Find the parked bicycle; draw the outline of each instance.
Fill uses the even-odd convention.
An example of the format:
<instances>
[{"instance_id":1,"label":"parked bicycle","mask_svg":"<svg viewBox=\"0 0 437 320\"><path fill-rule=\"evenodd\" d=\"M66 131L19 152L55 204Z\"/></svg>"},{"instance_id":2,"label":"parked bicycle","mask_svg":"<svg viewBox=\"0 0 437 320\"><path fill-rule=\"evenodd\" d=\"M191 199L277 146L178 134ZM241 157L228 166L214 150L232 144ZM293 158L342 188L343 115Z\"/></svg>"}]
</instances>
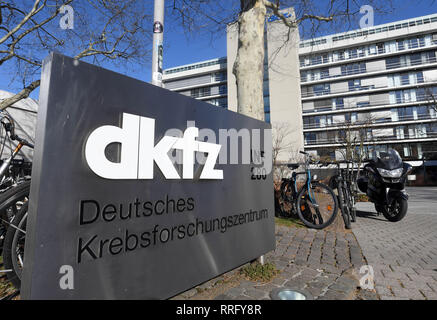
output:
<instances>
[{"instance_id":1,"label":"parked bicycle","mask_svg":"<svg viewBox=\"0 0 437 320\"><path fill-rule=\"evenodd\" d=\"M322 229L330 225L334 220L337 214L338 206L336 196L331 188L317 181L317 177L313 175L310 169L311 159L308 153L301 151L300 153L305 155L304 172L293 172L291 179L283 179L281 186L282 210L286 215L291 215L296 214L305 225L311 228ZM299 191L297 185L299 175L305 175L305 181ZM297 169L300 165L292 164L287 166L293 170Z\"/></svg>"},{"instance_id":2,"label":"parked bicycle","mask_svg":"<svg viewBox=\"0 0 437 320\"><path fill-rule=\"evenodd\" d=\"M346 229L351 229L351 222L356 222L355 194L356 194L354 166L352 161L341 161L339 162L325 162L325 166L334 165L337 167L337 173L331 178L330 185L332 188L337 190L337 193L339 208L341 212L344 223ZM346 168L342 168L342 164L346 164Z\"/></svg>"},{"instance_id":3,"label":"parked bicycle","mask_svg":"<svg viewBox=\"0 0 437 320\"><path fill-rule=\"evenodd\" d=\"M6 135L12 141L18 141L18 145L7 159L4 160L0 168L0 245L2 249L3 263L4 270L1 270L14 285L18 290L21 283L16 281L17 277L17 272L21 273L17 261L21 261L22 267L22 255L17 256L17 249L22 245L13 241L17 230L24 230L19 228L18 214L20 209L27 203L30 191L30 168L26 171L17 170L15 158L24 146L34 148L33 144L15 134L15 124L12 118L6 112L0 112L0 121L6 132L4 143L6 142ZM24 241L22 250L24 250Z\"/></svg>"}]
</instances>

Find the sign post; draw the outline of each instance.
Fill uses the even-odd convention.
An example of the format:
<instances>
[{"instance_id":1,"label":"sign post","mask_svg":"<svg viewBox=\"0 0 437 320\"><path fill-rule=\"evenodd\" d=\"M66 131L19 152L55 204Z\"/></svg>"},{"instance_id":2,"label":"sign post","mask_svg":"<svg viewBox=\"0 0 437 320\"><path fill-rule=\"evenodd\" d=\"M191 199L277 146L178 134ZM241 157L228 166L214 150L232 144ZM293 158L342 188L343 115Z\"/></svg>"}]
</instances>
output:
<instances>
[{"instance_id":1,"label":"sign post","mask_svg":"<svg viewBox=\"0 0 437 320\"><path fill-rule=\"evenodd\" d=\"M163 61L163 41L164 19L164 0L155 0L154 9L153 41L152 66L152 84L157 86L162 87Z\"/></svg>"}]
</instances>

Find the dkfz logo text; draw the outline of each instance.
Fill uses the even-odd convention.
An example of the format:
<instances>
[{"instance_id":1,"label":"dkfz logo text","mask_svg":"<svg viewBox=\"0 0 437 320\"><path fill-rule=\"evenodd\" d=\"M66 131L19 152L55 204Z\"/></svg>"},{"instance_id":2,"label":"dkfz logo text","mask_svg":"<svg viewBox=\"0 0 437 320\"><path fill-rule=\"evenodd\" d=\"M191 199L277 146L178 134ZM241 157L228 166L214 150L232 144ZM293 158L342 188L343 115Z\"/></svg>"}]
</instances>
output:
<instances>
[{"instance_id":1,"label":"dkfz logo text","mask_svg":"<svg viewBox=\"0 0 437 320\"><path fill-rule=\"evenodd\" d=\"M155 119L124 113L123 112L122 127L108 125L102 126L94 130L87 139L85 147L85 157L90 169L100 177L108 179L154 179L154 162L156 164L166 179L181 179L168 154L173 149L182 150L182 179L193 179L194 173L194 160L196 152L208 154L199 178L223 180L223 171L214 168L222 145L195 140L199 134L199 129L195 127L188 127L184 132L182 137L164 136L155 146ZM106 147L113 143L121 144L120 162L115 162L108 160L105 154Z\"/></svg>"}]
</instances>

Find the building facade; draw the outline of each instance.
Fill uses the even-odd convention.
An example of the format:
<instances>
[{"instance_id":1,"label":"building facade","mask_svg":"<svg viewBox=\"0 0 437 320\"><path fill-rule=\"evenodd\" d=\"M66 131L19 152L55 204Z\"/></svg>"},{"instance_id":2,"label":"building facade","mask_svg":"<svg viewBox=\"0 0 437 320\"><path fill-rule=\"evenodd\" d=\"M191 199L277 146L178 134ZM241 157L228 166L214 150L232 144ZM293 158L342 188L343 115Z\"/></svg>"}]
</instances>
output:
<instances>
[{"instance_id":1,"label":"building facade","mask_svg":"<svg viewBox=\"0 0 437 320\"><path fill-rule=\"evenodd\" d=\"M430 15L299 42L298 35L294 35L294 41L288 42L281 54L277 54L286 30L279 21L269 20L266 30L266 62L264 88L266 121L285 123L294 130L290 135L290 140L295 150L303 149L322 157L342 158L347 144L351 142L359 143L369 156L374 151L381 151L391 148L396 149L404 159L416 166L422 165L424 160L437 159L437 14ZM228 30L228 44L227 57L166 70L164 76L165 87L215 104L217 99L223 98L221 106L236 111L236 87L231 68L236 55L236 30ZM215 74L224 74L216 82ZM209 63L215 64L197 67Z\"/></svg>"},{"instance_id":2,"label":"building facade","mask_svg":"<svg viewBox=\"0 0 437 320\"><path fill-rule=\"evenodd\" d=\"M437 106L435 99L437 95L437 14L396 22L301 42L299 51L300 63L305 149L320 156L341 157L349 142L358 141L369 155L374 151L383 151L390 147L396 149L404 160L416 161L415 166L423 163L417 160L437 158Z\"/></svg>"},{"instance_id":3,"label":"building facade","mask_svg":"<svg viewBox=\"0 0 437 320\"><path fill-rule=\"evenodd\" d=\"M227 58L218 58L210 60L176 67L164 70L163 79L164 87L170 90L175 91L181 94L195 98L217 106L223 108L228 108L227 87Z\"/></svg>"}]
</instances>

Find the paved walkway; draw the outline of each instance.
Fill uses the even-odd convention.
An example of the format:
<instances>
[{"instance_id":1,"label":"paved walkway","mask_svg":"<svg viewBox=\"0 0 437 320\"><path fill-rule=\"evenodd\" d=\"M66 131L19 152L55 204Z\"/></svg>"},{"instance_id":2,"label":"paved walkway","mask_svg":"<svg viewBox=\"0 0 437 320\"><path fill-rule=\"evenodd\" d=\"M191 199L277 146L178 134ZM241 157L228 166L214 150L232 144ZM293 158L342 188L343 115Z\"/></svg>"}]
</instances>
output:
<instances>
[{"instance_id":1,"label":"paved walkway","mask_svg":"<svg viewBox=\"0 0 437 320\"><path fill-rule=\"evenodd\" d=\"M350 233L317 231L312 229L280 226L276 226L277 249L266 255L267 261L273 262L281 272L271 282L263 284L258 282L244 280L240 279L232 280L238 274L238 270L212 280L196 288L190 290L174 298L177 299L203 299L207 298L227 300L270 299L270 293L274 288L289 287L306 291L315 299L326 300L365 299L378 299L375 291L356 290L359 283L357 274L360 267L367 264L363 256L359 245L354 235ZM214 292L208 296L208 291Z\"/></svg>"},{"instance_id":2,"label":"paved walkway","mask_svg":"<svg viewBox=\"0 0 437 320\"><path fill-rule=\"evenodd\" d=\"M374 269L376 289L382 299L422 299L437 300L437 188L422 189L418 188L411 188L407 190L410 194L409 211L402 221L395 223L389 222L382 215L377 217L371 203L358 203L359 215L357 221L353 226L353 230L368 262Z\"/></svg>"}]
</instances>

